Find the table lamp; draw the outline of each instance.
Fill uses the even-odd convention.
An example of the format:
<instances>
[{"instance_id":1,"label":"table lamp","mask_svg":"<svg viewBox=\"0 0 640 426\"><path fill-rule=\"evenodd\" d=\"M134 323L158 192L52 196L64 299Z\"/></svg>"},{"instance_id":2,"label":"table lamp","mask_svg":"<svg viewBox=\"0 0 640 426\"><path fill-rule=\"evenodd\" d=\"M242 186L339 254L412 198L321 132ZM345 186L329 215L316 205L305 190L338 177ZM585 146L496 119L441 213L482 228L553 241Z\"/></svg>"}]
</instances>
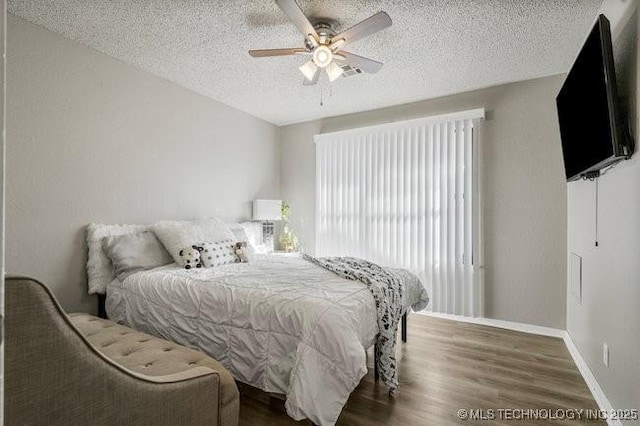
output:
<instances>
[{"instance_id":1,"label":"table lamp","mask_svg":"<svg viewBox=\"0 0 640 426\"><path fill-rule=\"evenodd\" d=\"M281 215L282 204L282 200L274 200L258 199L253 201L253 215L252 217L254 221L263 221L262 232L262 240L264 245L268 247L270 251L274 251L274 240L275 226L273 222L276 221L282 220L282 213Z\"/></svg>"}]
</instances>

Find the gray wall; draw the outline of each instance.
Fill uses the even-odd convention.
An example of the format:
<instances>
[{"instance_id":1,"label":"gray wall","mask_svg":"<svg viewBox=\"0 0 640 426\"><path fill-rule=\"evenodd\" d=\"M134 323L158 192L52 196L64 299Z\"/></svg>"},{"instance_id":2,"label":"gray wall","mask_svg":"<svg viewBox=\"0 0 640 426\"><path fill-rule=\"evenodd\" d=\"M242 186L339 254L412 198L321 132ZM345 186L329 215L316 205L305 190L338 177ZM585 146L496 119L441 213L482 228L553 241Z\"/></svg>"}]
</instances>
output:
<instances>
[{"instance_id":1,"label":"gray wall","mask_svg":"<svg viewBox=\"0 0 640 426\"><path fill-rule=\"evenodd\" d=\"M621 163L599 179L598 232L598 247L595 247L595 183L586 181L568 183L568 251L582 256L582 297L580 302L569 290L567 297L567 327L569 334L614 408L640 408L640 156L637 145L640 141L640 118L638 114L638 36L638 14L633 15L634 3L609 1L605 5L605 11L612 21L617 79L621 105L634 129L636 152L631 160ZM609 345L609 368L603 364L603 342ZM606 10L607 5L614 10Z\"/></svg>"},{"instance_id":2,"label":"gray wall","mask_svg":"<svg viewBox=\"0 0 640 426\"><path fill-rule=\"evenodd\" d=\"M5 313L4 304L4 275L5 259L4 240L5 230L4 226L5 206L5 190L4 186L5 178L5 88L5 72L6 60L5 56L6 48L6 0L0 0L0 54L2 55L0 61L0 133L0 174L0 270L2 273L0 277L0 314L3 318ZM4 424L4 338L0 344L0 424ZM4 336L4 322L0 324L2 336Z\"/></svg>"},{"instance_id":3,"label":"gray wall","mask_svg":"<svg viewBox=\"0 0 640 426\"><path fill-rule=\"evenodd\" d=\"M305 250L312 252L315 245L315 149L313 143L313 134L481 107L486 108L488 118L485 124L484 153L484 196L486 291L485 316L493 318L565 329L566 281L566 188L555 106L555 97L562 81L561 75L546 78L505 85L448 97L379 110L293 125L281 128L282 153L281 168L281 194L292 206L292 225L299 233Z\"/></svg>"},{"instance_id":4,"label":"gray wall","mask_svg":"<svg viewBox=\"0 0 640 426\"><path fill-rule=\"evenodd\" d=\"M95 299L86 295L86 260L85 227L90 222L119 223L148 223L160 219L185 219L215 215L230 219L249 218L252 198L279 196L279 134L276 126L194 93L13 16L9 16L8 26L7 159L7 210L6 259L8 272L31 275L42 280L51 287L65 308L71 310L94 311Z\"/></svg>"}]
</instances>

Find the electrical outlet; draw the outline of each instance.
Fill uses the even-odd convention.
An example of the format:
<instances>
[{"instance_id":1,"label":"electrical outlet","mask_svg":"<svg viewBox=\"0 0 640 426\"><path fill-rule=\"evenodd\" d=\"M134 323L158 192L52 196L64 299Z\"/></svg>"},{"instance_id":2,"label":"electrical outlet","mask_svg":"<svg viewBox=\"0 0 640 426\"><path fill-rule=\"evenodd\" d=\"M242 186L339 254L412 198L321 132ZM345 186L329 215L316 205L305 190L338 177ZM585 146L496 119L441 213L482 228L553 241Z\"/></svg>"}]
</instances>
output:
<instances>
[{"instance_id":1,"label":"electrical outlet","mask_svg":"<svg viewBox=\"0 0 640 426\"><path fill-rule=\"evenodd\" d=\"M603 359L603 363L607 368L609 365L609 348L607 344L605 343L603 343L603 356L602 361Z\"/></svg>"}]
</instances>

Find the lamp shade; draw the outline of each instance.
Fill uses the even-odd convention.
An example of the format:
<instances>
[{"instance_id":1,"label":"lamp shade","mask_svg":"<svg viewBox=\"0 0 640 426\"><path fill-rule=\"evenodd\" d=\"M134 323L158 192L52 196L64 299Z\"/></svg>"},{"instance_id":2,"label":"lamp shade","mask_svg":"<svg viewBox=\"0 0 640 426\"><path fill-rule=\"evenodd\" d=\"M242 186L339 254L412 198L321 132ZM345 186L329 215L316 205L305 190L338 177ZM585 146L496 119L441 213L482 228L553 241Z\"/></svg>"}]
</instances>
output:
<instances>
[{"instance_id":1,"label":"lamp shade","mask_svg":"<svg viewBox=\"0 0 640 426\"><path fill-rule=\"evenodd\" d=\"M253 201L253 220L262 221L278 221L282 220L281 212L282 200L269 200L259 199Z\"/></svg>"},{"instance_id":2,"label":"lamp shade","mask_svg":"<svg viewBox=\"0 0 640 426\"><path fill-rule=\"evenodd\" d=\"M312 60L310 60L298 68L309 81L313 81L315 77L317 72L319 72L319 69Z\"/></svg>"},{"instance_id":3,"label":"lamp shade","mask_svg":"<svg viewBox=\"0 0 640 426\"><path fill-rule=\"evenodd\" d=\"M330 63L326 68L327 75L329 76L329 80L332 82L342 75L343 71L343 69L338 65L334 62Z\"/></svg>"}]
</instances>

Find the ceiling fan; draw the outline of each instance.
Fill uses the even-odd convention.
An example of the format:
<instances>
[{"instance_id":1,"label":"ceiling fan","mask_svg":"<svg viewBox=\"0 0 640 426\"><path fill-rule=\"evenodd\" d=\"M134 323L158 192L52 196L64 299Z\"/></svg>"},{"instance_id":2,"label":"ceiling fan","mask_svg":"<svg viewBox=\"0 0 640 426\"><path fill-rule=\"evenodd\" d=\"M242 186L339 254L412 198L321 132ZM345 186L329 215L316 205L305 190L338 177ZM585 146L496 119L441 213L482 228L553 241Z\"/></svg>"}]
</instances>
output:
<instances>
[{"instance_id":1,"label":"ceiling fan","mask_svg":"<svg viewBox=\"0 0 640 426\"><path fill-rule=\"evenodd\" d=\"M275 49L250 50L249 54L253 57L266 57L296 55L302 55L311 56L311 59L298 68L305 77L304 85L313 85L317 83L321 69L325 70L330 81L334 81L342 75L348 76L363 73L376 73L383 66L381 62L344 51L340 49L346 45L368 36L392 25L390 17L382 11L375 14L341 33L337 34L328 23L320 21L312 25L298 5L295 0L276 0L276 3L296 26L305 37L304 47Z\"/></svg>"}]
</instances>

